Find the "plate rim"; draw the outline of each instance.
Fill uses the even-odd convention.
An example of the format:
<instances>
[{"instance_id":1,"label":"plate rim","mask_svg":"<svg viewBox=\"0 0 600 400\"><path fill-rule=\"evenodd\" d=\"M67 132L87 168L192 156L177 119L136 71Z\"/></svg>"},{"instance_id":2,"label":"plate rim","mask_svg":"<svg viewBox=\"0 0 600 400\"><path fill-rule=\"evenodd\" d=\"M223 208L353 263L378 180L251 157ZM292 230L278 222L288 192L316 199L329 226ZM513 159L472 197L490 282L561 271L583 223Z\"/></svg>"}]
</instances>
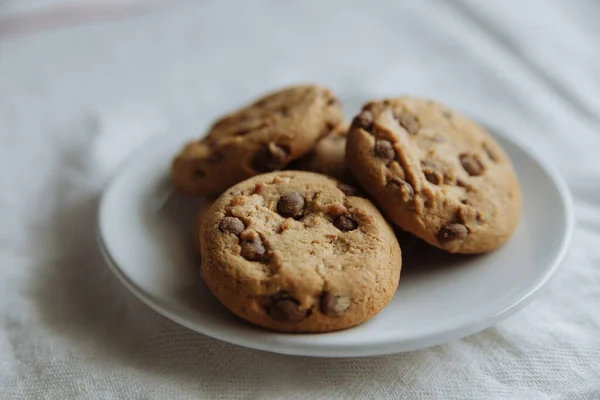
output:
<instances>
[{"instance_id":1,"label":"plate rim","mask_svg":"<svg viewBox=\"0 0 600 400\"><path fill-rule=\"evenodd\" d=\"M386 355L407 352L427 348L457 340L477 333L509 317L530 303L549 282L563 262L571 244L575 223L572 195L565 180L557 169L525 142L507 134L491 124L481 123L494 136L499 136L521 150L544 170L557 190L565 216L566 228L562 236L560 246L551 264L544 274L539 276L536 282L516 300L502 310L474 321L458 323L454 326L422 336L417 340L398 342L393 336L380 339L376 343L355 347L347 344L337 347L294 345L269 341L264 342L240 339L239 335L221 330L217 333L214 329L202 329L201 325L190 322L157 301L152 296L130 279L113 258L103 238L101 226L103 213L110 189L124 172L138 160L147 147L154 146L163 141L173 141L170 131L148 139L135 150L116 168L114 173L103 188L98 204L95 231L96 241L104 260L109 268L122 284L142 302L161 315L197 333L238 346L274 353L299 356L345 358ZM265 330L266 335L275 333Z\"/></svg>"}]
</instances>

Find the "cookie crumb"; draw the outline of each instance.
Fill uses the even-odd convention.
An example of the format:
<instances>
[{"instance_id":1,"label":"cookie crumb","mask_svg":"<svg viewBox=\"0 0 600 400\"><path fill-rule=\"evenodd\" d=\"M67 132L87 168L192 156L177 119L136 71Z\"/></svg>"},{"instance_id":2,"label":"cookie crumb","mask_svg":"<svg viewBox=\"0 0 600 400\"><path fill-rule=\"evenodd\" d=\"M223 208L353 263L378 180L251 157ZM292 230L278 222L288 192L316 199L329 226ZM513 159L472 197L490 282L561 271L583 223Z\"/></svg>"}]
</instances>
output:
<instances>
[{"instance_id":1,"label":"cookie crumb","mask_svg":"<svg viewBox=\"0 0 600 400\"><path fill-rule=\"evenodd\" d=\"M252 191L252 194L258 194L260 195L263 191L265 184L261 182L258 182L254 187Z\"/></svg>"},{"instance_id":2,"label":"cookie crumb","mask_svg":"<svg viewBox=\"0 0 600 400\"><path fill-rule=\"evenodd\" d=\"M287 218L280 226L280 233L282 233L288 230L292 227L293 223L293 219L289 218Z\"/></svg>"}]
</instances>

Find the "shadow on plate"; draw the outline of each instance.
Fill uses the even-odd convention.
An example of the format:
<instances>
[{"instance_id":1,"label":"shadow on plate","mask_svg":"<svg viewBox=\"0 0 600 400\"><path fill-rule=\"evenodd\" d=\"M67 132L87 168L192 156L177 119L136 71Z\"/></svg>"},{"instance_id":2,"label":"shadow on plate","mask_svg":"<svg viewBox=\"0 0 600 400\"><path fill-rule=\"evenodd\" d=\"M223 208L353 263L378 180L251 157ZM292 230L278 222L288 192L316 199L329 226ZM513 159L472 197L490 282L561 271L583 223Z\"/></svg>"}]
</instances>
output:
<instances>
[{"instance_id":1,"label":"shadow on plate","mask_svg":"<svg viewBox=\"0 0 600 400\"><path fill-rule=\"evenodd\" d=\"M411 235L405 234L411 237L402 239L407 244L402 247L403 253L403 262L401 279L420 277L441 269L458 268L468 265L484 255L474 255L452 254L431 245L422 240ZM403 242L401 240L401 247Z\"/></svg>"}]
</instances>

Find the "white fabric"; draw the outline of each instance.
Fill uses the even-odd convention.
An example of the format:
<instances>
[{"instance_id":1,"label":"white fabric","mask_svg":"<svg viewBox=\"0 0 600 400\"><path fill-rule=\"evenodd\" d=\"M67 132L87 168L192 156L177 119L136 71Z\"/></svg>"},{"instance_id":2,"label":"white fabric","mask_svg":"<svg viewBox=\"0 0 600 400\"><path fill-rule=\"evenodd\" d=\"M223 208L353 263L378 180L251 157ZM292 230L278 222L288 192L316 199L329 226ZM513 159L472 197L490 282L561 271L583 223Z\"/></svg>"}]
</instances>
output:
<instances>
[{"instance_id":1,"label":"white fabric","mask_svg":"<svg viewBox=\"0 0 600 400\"><path fill-rule=\"evenodd\" d=\"M266 1L214 1L170 3L167 7L33 32L0 30L0 399L195 399L199 398L310 399L333 398L356 399L600 399L600 25L600 2L589 0L467 1L324 1L280 2ZM408 93L436 98L485 119L529 143L563 173L574 196L577 224L568 257L552 282L533 303L509 319L474 336L430 349L384 357L353 359L311 359L270 354L233 346L196 334L154 313L128 293L103 264L94 241L95 204L102 187L119 163L141 141L186 118L201 114L214 116L272 87L300 81L317 81L328 85L346 99L349 114L370 97Z\"/></svg>"}]
</instances>

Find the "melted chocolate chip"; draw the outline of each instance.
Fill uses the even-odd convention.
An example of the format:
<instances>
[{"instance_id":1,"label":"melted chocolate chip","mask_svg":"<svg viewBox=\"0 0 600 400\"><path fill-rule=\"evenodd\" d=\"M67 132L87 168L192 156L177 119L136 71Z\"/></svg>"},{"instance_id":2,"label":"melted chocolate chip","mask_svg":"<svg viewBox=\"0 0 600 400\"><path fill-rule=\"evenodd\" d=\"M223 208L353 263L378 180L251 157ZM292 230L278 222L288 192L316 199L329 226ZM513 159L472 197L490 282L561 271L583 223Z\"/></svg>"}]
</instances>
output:
<instances>
[{"instance_id":1,"label":"melted chocolate chip","mask_svg":"<svg viewBox=\"0 0 600 400\"><path fill-rule=\"evenodd\" d=\"M355 229L358 227L358 223L348 215L341 215L334 219L333 223L335 227L342 231L350 231Z\"/></svg>"},{"instance_id":2,"label":"melted chocolate chip","mask_svg":"<svg viewBox=\"0 0 600 400\"><path fill-rule=\"evenodd\" d=\"M439 170L434 162L430 160L422 160L421 163L422 170L425 177L428 181L436 185L440 185L444 180L443 174Z\"/></svg>"},{"instance_id":3,"label":"melted chocolate chip","mask_svg":"<svg viewBox=\"0 0 600 400\"><path fill-rule=\"evenodd\" d=\"M280 214L285 217L298 218L302 216L304 211L305 200L298 192L294 191L288 191L281 196L277 204L277 209Z\"/></svg>"},{"instance_id":4,"label":"melted chocolate chip","mask_svg":"<svg viewBox=\"0 0 600 400\"><path fill-rule=\"evenodd\" d=\"M221 220L219 224L219 228L222 232L229 233L239 236L243 232L245 228L244 224L239 218L233 217L226 217Z\"/></svg>"},{"instance_id":5,"label":"melted chocolate chip","mask_svg":"<svg viewBox=\"0 0 600 400\"><path fill-rule=\"evenodd\" d=\"M280 169L285 166L288 153L285 149L276 144L271 142L260 149L255 155L252 164L255 169L260 172L266 172Z\"/></svg>"},{"instance_id":6,"label":"melted chocolate chip","mask_svg":"<svg viewBox=\"0 0 600 400\"><path fill-rule=\"evenodd\" d=\"M329 316L338 316L348 309L351 303L350 299L346 297L339 297L332 294L328 292L324 292L321 297L320 302L320 308L321 312Z\"/></svg>"},{"instance_id":7,"label":"melted chocolate chip","mask_svg":"<svg viewBox=\"0 0 600 400\"><path fill-rule=\"evenodd\" d=\"M476 176L481 175L484 171L484 166L475 155L469 154L460 154L459 159L461 164L467 173L472 176Z\"/></svg>"},{"instance_id":8,"label":"melted chocolate chip","mask_svg":"<svg viewBox=\"0 0 600 400\"><path fill-rule=\"evenodd\" d=\"M274 298L271 304L268 308L268 313L275 321L295 323L302 321L307 315L307 310L300 309L299 303L295 299L289 298Z\"/></svg>"},{"instance_id":9,"label":"melted chocolate chip","mask_svg":"<svg viewBox=\"0 0 600 400\"><path fill-rule=\"evenodd\" d=\"M374 120L373 114L369 111L364 110L366 111L363 111L355 117L352 123L352 125L358 128L361 128L367 131L369 131L372 129Z\"/></svg>"},{"instance_id":10,"label":"melted chocolate chip","mask_svg":"<svg viewBox=\"0 0 600 400\"><path fill-rule=\"evenodd\" d=\"M241 243L241 255L248 260L253 261L265 261L267 257L267 251L264 246L260 237L257 235L253 237L245 239Z\"/></svg>"},{"instance_id":11,"label":"melted chocolate chip","mask_svg":"<svg viewBox=\"0 0 600 400\"><path fill-rule=\"evenodd\" d=\"M455 241L463 240L467 237L469 232L465 225L455 223L446 226L441 229L438 233L437 237L439 242L443 244Z\"/></svg>"},{"instance_id":12,"label":"melted chocolate chip","mask_svg":"<svg viewBox=\"0 0 600 400\"><path fill-rule=\"evenodd\" d=\"M377 140L374 147L374 152L375 156L384 160L384 161L389 162L395 159L396 155L395 151L391 142L387 140Z\"/></svg>"},{"instance_id":13,"label":"melted chocolate chip","mask_svg":"<svg viewBox=\"0 0 600 400\"><path fill-rule=\"evenodd\" d=\"M401 112L403 113L395 114L395 117L398 121L401 126L411 135L417 135L420 129L420 124L416 117L406 112Z\"/></svg>"},{"instance_id":14,"label":"melted chocolate chip","mask_svg":"<svg viewBox=\"0 0 600 400\"><path fill-rule=\"evenodd\" d=\"M411 201L414 197L414 188L407 182L399 178L393 177L387 179L387 185L393 188L397 188L400 192L402 201L406 203Z\"/></svg>"}]
</instances>

